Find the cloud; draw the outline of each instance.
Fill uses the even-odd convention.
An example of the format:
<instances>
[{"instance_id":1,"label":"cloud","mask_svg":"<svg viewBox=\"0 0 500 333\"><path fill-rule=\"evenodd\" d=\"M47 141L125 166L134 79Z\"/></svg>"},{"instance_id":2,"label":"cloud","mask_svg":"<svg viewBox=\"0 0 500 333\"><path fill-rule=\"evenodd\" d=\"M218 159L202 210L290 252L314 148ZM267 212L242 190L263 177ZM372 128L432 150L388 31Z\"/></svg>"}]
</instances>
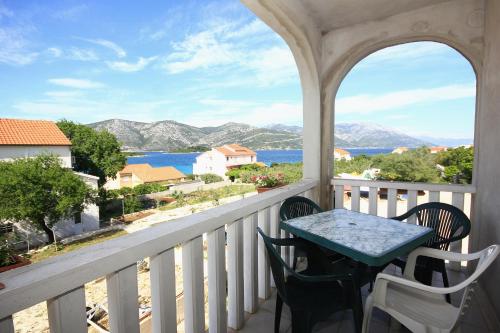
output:
<instances>
[{"instance_id":1,"label":"cloud","mask_svg":"<svg viewBox=\"0 0 500 333\"><path fill-rule=\"evenodd\" d=\"M376 95L365 94L339 98L335 101L335 112L344 114L353 113L359 114L396 109L418 103L433 102L475 97L476 91L475 85L468 85L450 85L441 87L425 89L416 89L399 91Z\"/></svg>"},{"instance_id":2,"label":"cloud","mask_svg":"<svg viewBox=\"0 0 500 333\"><path fill-rule=\"evenodd\" d=\"M248 21L214 19L203 23L203 29L197 32L186 35L183 40L172 43L173 52L165 58L162 66L168 73L175 74L197 70L216 70L224 73L228 76L220 76L217 82L208 84L220 86L251 85L266 86L298 81L298 74L292 53L283 41L277 38L275 33L259 20L255 19Z\"/></svg>"},{"instance_id":3,"label":"cloud","mask_svg":"<svg viewBox=\"0 0 500 333\"><path fill-rule=\"evenodd\" d=\"M182 119L183 122L196 126L217 126L231 121L244 123L260 127L264 125L273 123L290 124L302 124L302 104L289 102L260 103L253 101L239 100L209 99L199 100L200 104L213 107L203 108L203 112L195 112Z\"/></svg>"},{"instance_id":4,"label":"cloud","mask_svg":"<svg viewBox=\"0 0 500 333\"><path fill-rule=\"evenodd\" d=\"M26 26L0 28L0 63L4 63L10 65L15 65L19 66L31 64L38 58L39 54L40 53L31 51L31 44L26 36L33 31L32 27L25 25Z\"/></svg>"},{"instance_id":5,"label":"cloud","mask_svg":"<svg viewBox=\"0 0 500 333\"><path fill-rule=\"evenodd\" d=\"M45 95L55 99L60 99L73 98L82 96L82 92L80 91L47 91L49 92L45 92Z\"/></svg>"},{"instance_id":6,"label":"cloud","mask_svg":"<svg viewBox=\"0 0 500 333\"><path fill-rule=\"evenodd\" d=\"M182 42L173 43L174 52L167 57L164 67L168 72L173 74L200 68L205 69L210 67L230 64L235 62L239 54L233 48L231 44L223 42L217 39L214 32L207 30L188 36Z\"/></svg>"},{"instance_id":7,"label":"cloud","mask_svg":"<svg viewBox=\"0 0 500 333\"><path fill-rule=\"evenodd\" d=\"M80 15L88 9L88 6L84 4L80 4L72 7L54 11L52 14L52 17L63 20L73 20L80 16Z\"/></svg>"},{"instance_id":8,"label":"cloud","mask_svg":"<svg viewBox=\"0 0 500 333\"><path fill-rule=\"evenodd\" d=\"M432 56L443 55L450 51L451 48L447 45L435 42L414 42L412 43L408 43L385 48L375 52L368 56L359 63L358 66L369 66L378 65L381 63L389 61L402 61L407 62L424 58L427 59Z\"/></svg>"},{"instance_id":9,"label":"cloud","mask_svg":"<svg viewBox=\"0 0 500 333\"><path fill-rule=\"evenodd\" d=\"M84 79L64 78L56 78L52 79L49 79L48 82L52 84L71 88L84 89L92 89L101 88L105 86L105 85L99 82L92 81Z\"/></svg>"},{"instance_id":10,"label":"cloud","mask_svg":"<svg viewBox=\"0 0 500 333\"><path fill-rule=\"evenodd\" d=\"M97 54L92 50L84 49L73 47L68 51L67 58L74 60L83 61L94 61L99 60L99 58Z\"/></svg>"},{"instance_id":11,"label":"cloud","mask_svg":"<svg viewBox=\"0 0 500 333\"><path fill-rule=\"evenodd\" d=\"M78 38L85 41L91 43L102 46L111 50L114 51L119 58L125 58L127 54L125 50L121 47L115 43L111 41L103 39L94 39Z\"/></svg>"},{"instance_id":12,"label":"cloud","mask_svg":"<svg viewBox=\"0 0 500 333\"><path fill-rule=\"evenodd\" d=\"M114 62L107 62L107 64L111 69L124 72L136 72L142 70L158 57L155 56L147 58L139 57L139 60L135 63L122 62L118 61Z\"/></svg>"},{"instance_id":13,"label":"cloud","mask_svg":"<svg viewBox=\"0 0 500 333\"><path fill-rule=\"evenodd\" d=\"M62 56L63 52L60 48L56 47L51 47L46 50L46 51L49 55L53 57L58 58Z\"/></svg>"},{"instance_id":14,"label":"cloud","mask_svg":"<svg viewBox=\"0 0 500 333\"><path fill-rule=\"evenodd\" d=\"M4 17L11 17L15 14L12 11L2 4L0 2L0 20Z\"/></svg>"}]
</instances>

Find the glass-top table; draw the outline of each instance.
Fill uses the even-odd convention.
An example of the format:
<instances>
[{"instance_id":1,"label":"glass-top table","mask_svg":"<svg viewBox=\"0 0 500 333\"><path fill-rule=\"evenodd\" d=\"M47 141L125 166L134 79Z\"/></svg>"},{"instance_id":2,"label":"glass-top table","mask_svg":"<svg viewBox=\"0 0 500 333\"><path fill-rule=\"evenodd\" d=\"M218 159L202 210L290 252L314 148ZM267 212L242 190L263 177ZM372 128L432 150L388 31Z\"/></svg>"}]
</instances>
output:
<instances>
[{"instance_id":1,"label":"glass-top table","mask_svg":"<svg viewBox=\"0 0 500 333\"><path fill-rule=\"evenodd\" d=\"M335 209L330 211L288 220L281 222L281 228L292 233L297 236L317 244L370 266L383 266L398 257L406 254L423 244L433 236L433 229L409 223L343 209Z\"/></svg>"}]
</instances>

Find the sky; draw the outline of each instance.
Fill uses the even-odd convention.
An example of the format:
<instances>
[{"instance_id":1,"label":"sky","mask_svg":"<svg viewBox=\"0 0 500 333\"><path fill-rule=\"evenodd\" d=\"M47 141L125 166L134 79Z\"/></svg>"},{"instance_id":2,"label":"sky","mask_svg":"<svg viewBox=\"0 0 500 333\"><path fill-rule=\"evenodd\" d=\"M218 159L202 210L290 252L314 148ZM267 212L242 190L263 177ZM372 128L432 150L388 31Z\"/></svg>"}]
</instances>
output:
<instances>
[{"instance_id":1,"label":"sky","mask_svg":"<svg viewBox=\"0 0 500 333\"><path fill-rule=\"evenodd\" d=\"M216 126L231 121L259 126L275 123L302 126L302 96L298 74L292 54L284 41L238 1L115 1L32 1L0 0L0 117L51 120L67 119L82 123L88 123L114 118L148 122L163 120L172 120L196 126ZM335 122L364 122L381 124L415 136L458 138L472 138L474 125L475 75L469 62L456 51L445 45L429 42L420 42L383 49L369 56L356 65L343 81L336 98Z\"/></svg>"}]
</instances>

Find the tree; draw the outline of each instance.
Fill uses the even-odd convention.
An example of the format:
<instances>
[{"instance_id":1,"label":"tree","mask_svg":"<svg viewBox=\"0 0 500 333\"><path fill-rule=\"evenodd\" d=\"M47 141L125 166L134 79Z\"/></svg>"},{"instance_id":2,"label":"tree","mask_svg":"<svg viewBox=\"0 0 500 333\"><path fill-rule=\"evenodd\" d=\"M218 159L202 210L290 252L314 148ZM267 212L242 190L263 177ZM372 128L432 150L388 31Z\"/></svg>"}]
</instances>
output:
<instances>
[{"instance_id":1,"label":"tree","mask_svg":"<svg viewBox=\"0 0 500 333\"><path fill-rule=\"evenodd\" d=\"M215 174L209 173L205 174L200 175L200 179L206 183L207 184L223 181L224 179L220 176Z\"/></svg>"},{"instance_id":2,"label":"tree","mask_svg":"<svg viewBox=\"0 0 500 333\"><path fill-rule=\"evenodd\" d=\"M377 155L372 158L372 166L381 169L380 173L378 174L377 179L382 180L417 182L428 182L435 183L439 182L439 172L436 166L434 156L430 152L428 148L423 147L400 154Z\"/></svg>"},{"instance_id":3,"label":"tree","mask_svg":"<svg viewBox=\"0 0 500 333\"><path fill-rule=\"evenodd\" d=\"M102 186L106 181L106 177L115 178L117 173L122 170L126 163L126 158L120 149L120 144L114 135L105 130L97 131L87 126L65 120L56 123L61 130L72 143L71 152L75 159L73 167L75 171L91 174L99 177L99 186Z\"/></svg>"},{"instance_id":4,"label":"tree","mask_svg":"<svg viewBox=\"0 0 500 333\"><path fill-rule=\"evenodd\" d=\"M53 155L41 155L34 158L17 159L11 162L0 162L0 220L27 221L46 233L50 244L54 242L54 238L51 227L62 219L73 217L77 213L81 212L86 204L93 202L94 196L94 191L72 171L61 166L59 158Z\"/></svg>"},{"instance_id":5,"label":"tree","mask_svg":"<svg viewBox=\"0 0 500 333\"><path fill-rule=\"evenodd\" d=\"M474 155L473 147L466 148L462 147L457 148L438 153L436 160L438 163L445 167L443 179L448 182L468 184L471 184L472 180L472 174Z\"/></svg>"}]
</instances>

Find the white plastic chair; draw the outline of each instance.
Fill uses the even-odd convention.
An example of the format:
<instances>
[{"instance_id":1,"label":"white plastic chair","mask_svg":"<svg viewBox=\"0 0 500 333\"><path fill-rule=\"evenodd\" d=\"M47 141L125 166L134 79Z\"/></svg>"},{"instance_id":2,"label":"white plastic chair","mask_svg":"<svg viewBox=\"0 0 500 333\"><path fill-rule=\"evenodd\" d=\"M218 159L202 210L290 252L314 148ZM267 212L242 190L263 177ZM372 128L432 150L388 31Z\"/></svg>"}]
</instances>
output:
<instances>
[{"instance_id":1,"label":"white plastic chair","mask_svg":"<svg viewBox=\"0 0 500 333\"><path fill-rule=\"evenodd\" d=\"M442 333L451 331L456 328L458 321L465 311L471 298L470 294L479 277L497 257L500 251L499 245L492 245L482 251L470 254L462 254L421 247L413 251L409 256L403 278L381 273L377 275L374 290L366 299L362 333L368 333L373 307L379 308L389 314L413 332L433 333L438 332ZM458 262L463 261L479 260L475 271L464 281L454 286L446 288L427 286L415 280L414 275L416 260L418 256L425 256ZM456 292L465 289L459 308L446 302L444 295Z\"/></svg>"}]
</instances>

